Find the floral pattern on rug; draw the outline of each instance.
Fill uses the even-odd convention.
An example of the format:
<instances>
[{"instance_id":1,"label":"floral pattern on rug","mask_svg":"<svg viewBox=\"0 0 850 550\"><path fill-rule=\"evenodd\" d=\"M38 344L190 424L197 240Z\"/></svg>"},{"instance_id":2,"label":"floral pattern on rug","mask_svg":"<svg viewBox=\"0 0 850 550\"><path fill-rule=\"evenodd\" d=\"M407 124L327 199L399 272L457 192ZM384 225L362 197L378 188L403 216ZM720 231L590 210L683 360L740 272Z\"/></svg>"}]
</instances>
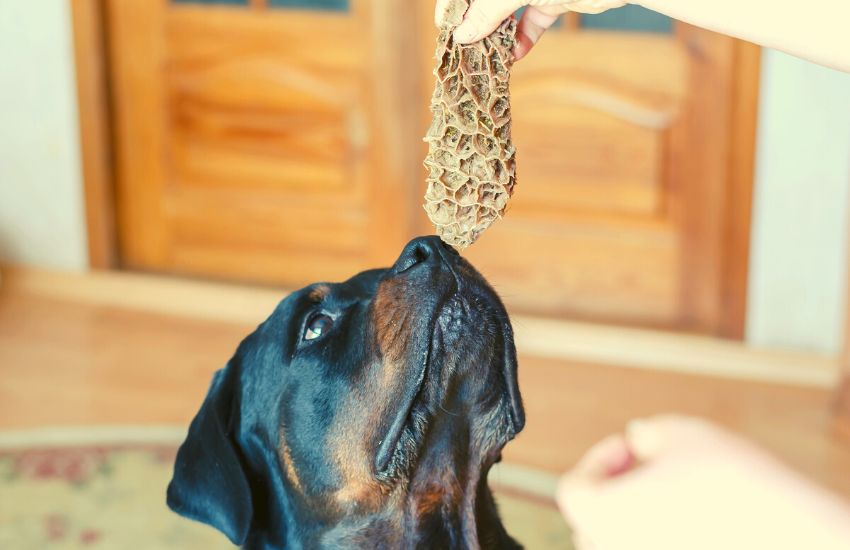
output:
<instances>
[{"instance_id":1,"label":"floral pattern on rug","mask_svg":"<svg viewBox=\"0 0 850 550\"><path fill-rule=\"evenodd\" d=\"M65 549L161 549L212 550L233 548L225 537L212 528L181 518L169 511L165 504L165 492L176 452L176 445L132 445L128 446L94 446L7 450L0 449L0 549L20 550ZM526 498L514 490L496 495L508 531L528 548L571 548L567 528L553 504L537 498Z\"/></svg>"},{"instance_id":2,"label":"floral pattern on rug","mask_svg":"<svg viewBox=\"0 0 850 550\"><path fill-rule=\"evenodd\" d=\"M165 492L176 451L175 446L105 447L96 446L80 448L33 449L13 451L0 450L0 549L84 549L93 548L126 549L166 549L170 548L201 549L233 548L218 532L200 524L183 520L170 512L165 505Z\"/></svg>"}]
</instances>

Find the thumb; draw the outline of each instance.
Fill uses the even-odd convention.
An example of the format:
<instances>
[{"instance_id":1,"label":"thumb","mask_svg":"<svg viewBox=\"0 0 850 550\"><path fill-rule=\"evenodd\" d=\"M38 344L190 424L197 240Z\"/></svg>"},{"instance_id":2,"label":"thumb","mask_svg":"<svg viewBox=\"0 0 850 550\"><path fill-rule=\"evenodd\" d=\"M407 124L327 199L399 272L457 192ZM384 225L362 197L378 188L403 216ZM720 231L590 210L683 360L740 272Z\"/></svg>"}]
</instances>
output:
<instances>
[{"instance_id":1,"label":"thumb","mask_svg":"<svg viewBox=\"0 0 850 550\"><path fill-rule=\"evenodd\" d=\"M462 44L472 43L482 39L490 34L506 19L527 2L523 0L475 0L470 7L463 21L454 32L455 41Z\"/></svg>"}]
</instances>

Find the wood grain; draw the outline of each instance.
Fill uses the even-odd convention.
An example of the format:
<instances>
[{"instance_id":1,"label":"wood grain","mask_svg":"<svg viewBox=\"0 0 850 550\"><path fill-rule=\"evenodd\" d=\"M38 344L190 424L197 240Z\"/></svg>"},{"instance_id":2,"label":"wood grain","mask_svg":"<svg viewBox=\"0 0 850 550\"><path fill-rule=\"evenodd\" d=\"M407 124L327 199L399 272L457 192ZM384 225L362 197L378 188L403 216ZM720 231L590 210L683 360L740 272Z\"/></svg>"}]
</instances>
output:
<instances>
[{"instance_id":1,"label":"wood grain","mask_svg":"<svg viewBox=\"0 0 850 550\"><path fill-rule=\"evenodd\" d=\"M716 333L721 336L740 340L745 337L747 298L747 288L749 277L750 231L755 170L757 122L760 86L761 47L745 41L735 41L735 50L731 116L733 131L730 142L730 163L727 181L727 199L724 206L725 216L724 240L726 249L723 259L723 270L721 296L721 310Z\"/></svg>"},{"instance_id":2,"label":"wood grain","mask_svg":"<svg viewBox=\"0 0 850 550\"><path fill-rule=\"evenodd\" d=\"M116 171L116 194L119 242L122 264L135 267L149 267L165 264L169 259L172 246L165 221L166 213L161 199L169 181L163 160L166 153L165 125L167 114L164 91L160 81L154 77L164 62L164 37L160 22L167 5L167 0L106 0L106 10L108 15L111 100L114 106L113 118Z\"/></svg>"},{"instance_id":3,"label":"wood grain","mask_svg":"<svg viewBox=\"0 0 850 550\"><path fill-rule=\"evenodd\" d=\"M551 30L530 55L515 66L511 84L515 142L518 150L518 185L505 219L494 225L467 253L515 310L558 317L675 329L741 338L745 312L754 129L759 72L757 51L725 36L675 23L675 35L590 31L568 26ZM424 31L421 48L423 64L432 64L433 30ZM431 230L423 221L421 231Z\"/></svg>"},{"instance_id":4,"label":"wood grain","mask_svg":"<svg viewBox=\"0 0 850 550\"><path fill-rule=\"evenodd\" d=\"M417 17L417 10L410 8L406 0L371 0L368 10L362 8L368 15L370 60L368 76L372 84L368 98L371 134L370 151L371 168L369 200L373 207L370 211L368 237L372 244L369 258L373 265L387 265L387 256L392 257L399 252L407 241L417 235L415 222L417 215L422 216L420 188L424 179L421 168L422 158L417 147L424 133L420 132L419 122L423 113L427 112L427 100L418 94L422 87L424 73L414 62L418 46L416 38L422 23Z\"/></svg>"},{"instance_id":5,"label":"wood grain","mask_svg":"<svg viewBox=\"0 0 850 550\"><path fill-rule=\"evenodd\" d=\"M118 262L112 163L112 145L109 124L109 102L107 86L105 31L102 0L70 0L74 38L74 46L82 164L88 245L89 266L100 269L116 267Z\"/></svg>"},{"instance_id":6,"label":"wood grain","mask_svg":"<svg viewBox=\"0 0 850 550\"><path fill-rule=\"evenodd\" d=\"M713 337L558 320L514 314L512 318L517 346L528 354L544 358L690 374L708 375L720 378L790 384L828 389L834 388L842 372L837 358L808 353L753 348L741 343ZM104 272L80 274L46 271L31 268L7 267L4 271L4 288L9 291L44 298L88 303L94 305L151 313L253 325L257 324L290 291L277 287L264 287L204 282L143 274Z\"/></svg>"},{"instance_id":7,"label":"wood grain","mask_svg":"<svg viewBox=\"0 0 850 550\"><path fill-rule=\"evenodd\" d=\"M188 283L178 280L170 291L163 285L162 303L171 302L176 314L159 313L110 304L111 299L96 290L111 286L78 281L90 291L86 297L51 298L5 282L0 292L0 428L21 428L57 425L188 424L201 402L213 372L224 365L240 341L272 308L252 308L250 298L242 295L244 310L223 292L220 299L239 311L254 311L234 322L211 317L205 309L217 301L208 295L181 312L181 304L194 292L178 290ZM583 362L540 359L526 354L520 358L520 383L527 413L526 430L506 448L505 460L558 473L570 467L593 442L623 427L630 418L672 411L705 416L749 436L807 475L846 496L850 496L850 442L832 431L829 410L830 390L651 371ZM199 291L216 294L216 289L202 285ZM137 295L139 304L145 304L144 295ZM124 285L123 296L133 289Z\"/></svg>"},{"instance_id":8,"label":"wood grain","mask_svg":"<svg viewBox=\"0 0 850 550\"><path fill-rule=\"evenodd\" d=\"M361 269L390 263L408 237L433 231L420 207L424 172L421 166L434 42L431 5L421 2L415 10L402 0L354 1L347 13L300 10L262 10L156 2L111 0L110 20L118 163L118 209L122 259L132 268L296 286L317 279L337 279ZM519 186L506 216L468 254L518 312L742 337L745 314L750 198L758 72L758 54L732 39L677 23L675 35L591 31L567 25L548 33L533 55L517 64L513 81L514 134L519 153Z\"/></svg>"},{"instance_id":9,"label":"wood grain","mask_svg":"<svg viewBox=\"0 0 850 550\"><path fill-rule=\"evenodd\" d=\"M732 133L730 109L734 44L733 39L678 22L675 28L678 41L688 53L691 67L687 75L688 88L691 92L682 108L679 122L668 133L669 144L667 169L670 194L670 216L680 240L679 257L681 273L678 288L682 324L701 331L713 332L717 330L722 308L720 293L722 282L722 266L726 236L724 232L725 208L727 199L726 186L730 152L728 140ZM749 233L737 237L749 239Z\"/></svg>"},{"instance_id":10,"label":"wood grain","mask_svg":"<svg viewBox=\"0 0 850 550\"><path fill-rule=\"evenodd\" d=\"M811 478L850 497L850 478L846 474L850 459L850 441L833 432L829 413L830 391L823 389L804 389L778 385L732 381L670 373L650 372L592 364L541 360L533 357L522 357L520 364L520 388L523 393L527 416L526 430L505 451L506 461L559 471L569 468L588 447L606 435L622 430L630 419L673 412L709 418L753 439Z\"/></svg>"},{"instance_id":11,"label":"wood grain","mask_svg":"<svg viewBox=\"0 0 850 550\"><path fill-rule=\"evenodd\" d=\"M389 264L413 232L411 220L415 207L411 199L416 177L416 154L406 144L419 142L403 90L410 89L415 76L406 59L405 41L411 41L410 20L403 17L403 3L397 0L357 1L344 13L303 10L258 10L196 5L163 5L148 16L145 37L128 38L114 46L129 58L129 40L156 40L156 53L137 54L157 63L141 64L158 103L122 101L120 109L123 119L143 119L156 128L119 127L120 140L139 145L155 135L157 156L129 152L120 174L119 188L128 200L141 193L142 198L123 209L121 232L126 244L123 255L129 266L143 269L299 286L317 279L340 279L378 264ZM156 183L140 189L140 170ZM127 0L121 7L129 18L130 4L141 6L142 0ZM131 75L116 72L115 77L128 87ZM136 215L149 210L154 216ZM116 14L116 24L126 22Z\"/></svg>"}]
</instances>

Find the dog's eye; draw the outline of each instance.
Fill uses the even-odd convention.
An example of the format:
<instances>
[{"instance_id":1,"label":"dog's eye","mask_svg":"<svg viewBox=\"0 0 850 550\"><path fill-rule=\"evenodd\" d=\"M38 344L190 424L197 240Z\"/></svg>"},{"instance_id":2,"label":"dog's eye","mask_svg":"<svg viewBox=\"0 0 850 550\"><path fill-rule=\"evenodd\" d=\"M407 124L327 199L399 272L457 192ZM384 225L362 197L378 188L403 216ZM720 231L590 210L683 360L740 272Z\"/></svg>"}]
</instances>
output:
<instances>
[{"instance_id":1,"label":"dog's eye","mask_svg":"<svg viewBox=\"0 0 850 550\"><path fill-rule=\"evenodd\" d=\"M324 313L314 313L306 322L303 336L303 340L308 341L318 339L327 333L331 328L334 321L332 317Z\"/></svg>"}]
</instances>

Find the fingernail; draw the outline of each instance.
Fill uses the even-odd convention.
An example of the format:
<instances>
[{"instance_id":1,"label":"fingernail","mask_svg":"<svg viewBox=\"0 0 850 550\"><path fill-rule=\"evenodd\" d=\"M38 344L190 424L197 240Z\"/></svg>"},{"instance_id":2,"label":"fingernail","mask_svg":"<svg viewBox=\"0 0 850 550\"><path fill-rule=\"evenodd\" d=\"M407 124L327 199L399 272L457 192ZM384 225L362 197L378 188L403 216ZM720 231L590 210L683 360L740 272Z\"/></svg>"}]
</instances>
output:
<instances>
[{"instance_id":1,"label":"fingernail","mask_svg":"<svg viewBox=\"0 0 850 550\"><path fill-rule=\"evenodd\" d=\"M623 447L621 450L619 455L612 457L610 461L606 464L606 469L605 473L607 477L616 477L632 469L636 465L637 460L632 450L627 447Z\"/></svg>"},{"instance_id":2,"label":"fingernail","mask_svg":"<svg viewBox=\"0 0 850 550\"><path fill-rule=\"evenodd\" d=\"M517 61L523 58L530 50L534 45L530 38L526 34L519 32L516 36L516 44L513 50L514 61Z\"/></svg>"},{"instance_id":3,"label":"fingernail","mask_svg":"<svg viewBox=\"0 0 850 550\"><path fill-rule=\"evenodd\" d=\"M456 42L463 43L471 42L476 37L478 30L475 25L465 20L453 33L454 39Z\"/></svg>"}]
</instances>

